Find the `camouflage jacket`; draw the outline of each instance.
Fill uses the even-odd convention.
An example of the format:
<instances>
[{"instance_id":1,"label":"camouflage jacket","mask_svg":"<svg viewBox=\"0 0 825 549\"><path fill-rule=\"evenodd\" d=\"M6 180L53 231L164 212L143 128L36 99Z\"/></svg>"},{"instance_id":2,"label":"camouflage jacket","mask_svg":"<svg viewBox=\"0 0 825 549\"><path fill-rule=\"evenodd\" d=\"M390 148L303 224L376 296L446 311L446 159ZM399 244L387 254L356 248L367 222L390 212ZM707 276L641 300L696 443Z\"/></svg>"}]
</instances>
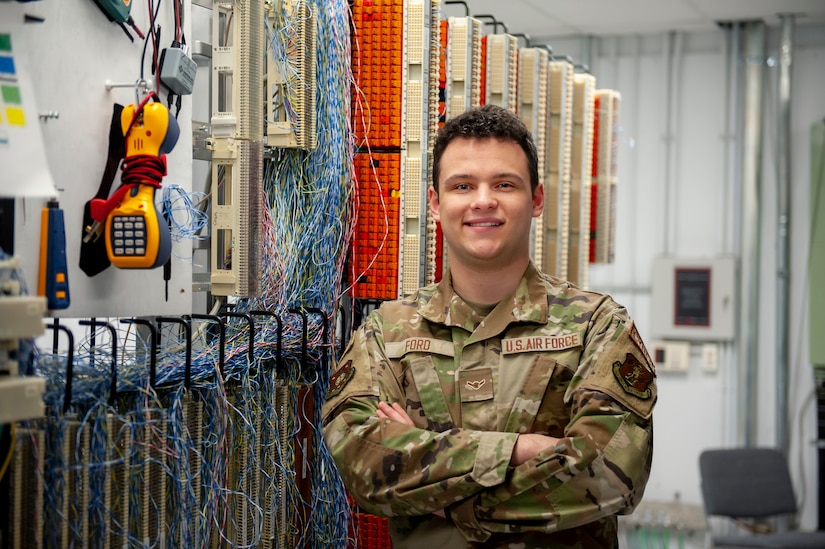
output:
<instances>
[{"instance_id":1,"label":"camouflage jacket","mask_svg":"<svg viewBox=\"0 0 825 549\"><path fill-rule=\"evenodd\" d=\"M531 262L515 294L501 302L483 319L452 290L449 276L437 285L426 286L408 299L385 303L369 316L354 335L331 378L324 412L324 435L349 491L366 511L390 518L394 547L502 547L521 542L520 547L617 547L616 514L631 512L642 497L652 460L652 411L657 397L653 365L627 311L607 296L582 290L539 272ZM562 440L516 468L509 465L518 433L542 433ZM415 428L376 416L378 400L400 403L415 423ZM445 508L446 520L432 514Z\"/></svg>"}]
</instances>

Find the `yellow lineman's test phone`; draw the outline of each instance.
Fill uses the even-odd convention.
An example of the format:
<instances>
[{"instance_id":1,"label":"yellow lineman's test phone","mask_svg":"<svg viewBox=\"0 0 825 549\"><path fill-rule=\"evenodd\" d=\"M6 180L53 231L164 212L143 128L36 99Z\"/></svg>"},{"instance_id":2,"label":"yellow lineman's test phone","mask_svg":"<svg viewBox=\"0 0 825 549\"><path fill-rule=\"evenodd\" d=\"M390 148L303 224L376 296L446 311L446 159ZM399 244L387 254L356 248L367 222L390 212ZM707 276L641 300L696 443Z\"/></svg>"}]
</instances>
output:
<instances>
[{"instance_id":1,"label":"yellow lineman's test phone","mask_svg":"<svg viewBox=\"0 0 825 549\"><path fill-rule=\"evenodd\" d=\"M122 185L108 200L94 199L91 205L92 217L99 222L105 221L104 231L107 254L111 263L120 268L153 268L163 265L169 259L171 252L171 237L168 224L155 204L155 195L166 172L165 154L171 151L179 136L179 127L176 120L160 102L144 103L140 105L126 105L121 114L121 126L124 132L126 152L122 165Z\"/></svg>"},{"instance_id":2,"label":"yellow lineman's test phone","mask_svg":"<svg viewBox=\"0 0 825 549\"><path fill-rule=\"evenodd\" d=\"M105 229L105 241L108 255L112 264L120 268L152 268L162 265L169 257L171 250L171 241L168 225L159 214L154 202L156 187L144 184L131 185L120 203L111 213L107 219Z\"/></svg>"}]
</instances>

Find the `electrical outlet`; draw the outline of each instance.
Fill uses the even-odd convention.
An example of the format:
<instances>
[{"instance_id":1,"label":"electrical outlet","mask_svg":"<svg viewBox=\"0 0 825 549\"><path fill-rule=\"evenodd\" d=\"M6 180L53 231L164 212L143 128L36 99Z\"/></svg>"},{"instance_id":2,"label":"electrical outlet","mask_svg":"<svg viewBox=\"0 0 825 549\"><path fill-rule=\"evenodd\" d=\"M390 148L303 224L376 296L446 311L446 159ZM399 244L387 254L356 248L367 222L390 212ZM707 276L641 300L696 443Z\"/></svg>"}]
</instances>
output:
<instances>
[{"instance_id":1,"label":"electrical outlet","mask_svg":"<svg viewBox=\"0 0 825 549\"><path fill-rule=\"evenodd\" d=\"M712 343L702 344L702 362L704 371L715 372L718 368L718 345Z\"/></svg>"},{"instance_id":2,"label":"electrical outlet","mask_svg":"<svg viewBox=\"0 0 825 549\"><path fill-rule=\"evenodd\" d=\"M667 350L669 366L669 370L684 372L688 371L689 367L690 343L688 342L676 341L667 342Z\"/></svg>"}]
</instances>

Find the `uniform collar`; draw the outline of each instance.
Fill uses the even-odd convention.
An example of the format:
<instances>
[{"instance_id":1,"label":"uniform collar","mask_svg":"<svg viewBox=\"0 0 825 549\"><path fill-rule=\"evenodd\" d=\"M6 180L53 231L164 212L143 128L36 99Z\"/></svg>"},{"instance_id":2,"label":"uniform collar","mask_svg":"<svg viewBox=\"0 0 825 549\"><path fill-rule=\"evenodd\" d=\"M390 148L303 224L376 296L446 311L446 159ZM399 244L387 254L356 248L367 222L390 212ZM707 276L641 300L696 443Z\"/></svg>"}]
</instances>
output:
<instances>
[{"instance_id":1,"label":"uniform collar","mask_svg":"<svg viewBox=\"0 0 825 549\"><path fill-rule=\"evenodd\" d=\"M499 333L513 322L531 322L543 324L547 322L547 291L544 280L531 260L515 292L500 302L496 307L483 321L483 326L478 326L482 320L475 312L453 289L450 272L433 288L431 298L419 308L420 314L430 322L463 328L471 332L486 326ZM483 334L475 334L474 339L480 339Z\"/></svg>"}]
</instances>

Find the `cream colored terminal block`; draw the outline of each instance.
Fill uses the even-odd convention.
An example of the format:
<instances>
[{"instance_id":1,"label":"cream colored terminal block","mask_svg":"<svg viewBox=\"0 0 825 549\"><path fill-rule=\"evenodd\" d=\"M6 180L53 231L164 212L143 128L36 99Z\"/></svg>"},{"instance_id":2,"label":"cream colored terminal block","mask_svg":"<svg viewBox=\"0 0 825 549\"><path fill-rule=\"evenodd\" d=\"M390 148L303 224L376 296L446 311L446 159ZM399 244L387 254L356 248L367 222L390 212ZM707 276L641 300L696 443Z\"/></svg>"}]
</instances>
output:
<instances>
[{"instance_id":1,"label":"cream colored terminal block","mask_svg":"<svg viewBox=\"0 0 825 549\"><path fill-rule=\"evenodd\" d=\"M427 122L428 126L427 136L435 136L438 130L440 84L441 40L440 0L430 0L429 48L427 57L428 69L428 85L429 101ZM436 253L437 235L436 224L425 205L425 227L426 232L425 245L425 254L424 284L432 283L436 278ZM425 194L432 183L433 147L433 140L428 138L427 147L426 180Z\"/></svg>"},{"instance_id":2,"label":"cream colored terminal block","mask_svg":"<svg viewBox=\"0 0 825 549\"><path fill-rule=\"evenodd\" d=\"M570 198L572 125L573 64L564 61L549 61L548 66L549 87L547 112L548 120L546 125L547 167L545 185L546 205L544 215L545 232L544 237L544 270L562 279L568 278Z\"/></svg>"},{"instance_id":3,"label":"cream colored terminal block","mask_svg":"<svg viewBox=\"0 0 825 549\"><path fill-rule=\"evenodd\" d=\"M610 90L596 90L596 96L599 106L596 115L598 119L598 133L595 137L597 145L596 172L592 181L592 191L596 192L596 206L595 227L591 226L591 231L595 236L595 240L591 242L591 246L595 246L594 263L613 263L615 248L615 206L617 183L618 136L619 126L619 112L621 97L618 91Z\"/></svg>"},{"instance_id":4,"label":"cream colored terminal block","mask_svg":"<svg viewBox=\"0 0 825 549\"><path fill-rule=\"evenodd\" d=\"M568 244L567 280L584 289L588 288L590 230L592 150L593 146L595 77L589 74L574 74L573 81L571 144L571 173Z\"/></svg>"},{"instance_id":5,"label":"cream colored terminal block","mask_svg":"<svg viewBox=\"0 0 825 549\"><path fill-rule=\"evenodd\" d=\"M538 169L539 177L543 177L547 169L547 107L548 85L548 51L542 48L522 48L519 53L518 115L534 137L538 154ZM531 233L531 252L536 265L546 268L545 230L546 218L542 217L534 218ZM548 208L558 208L556 202L546 194L545 216Z\"/></svg>"},{"instance_id":6,"label":"cream colored terminal block","mask_svg":"<svg viewBox=\"0 0 825 549\"><path fill-rule=\"evenodd\" d=\"M514 36L507 34L495 34L487 36L486 86L485 103L498 105L516 113L518 108L518 39Z\"/></svg>"},{"instance_id":7,"label":"cream colored terminal block","mask_svg":"<svg viewBox=\"0 0 825 549\"><path fill-rule=\"evenodd\" d=\"M481 21L470 17L449 17L448 22L448 45L446 106L448 118L453 118L469 109L480 105L481 85L481 47L482 25Z\"/></svg>"},{"instance_id":8,"label":"cream colored terminal block","mask_svg":"<svg viewBox=\"0 0 825 549\"><path fill-rule=\"evenodd\" d=\"M19 339L37 336L44 332L43 317L46 312L46 301L44 297L28 296L1 296L0 301L0 425L43 416L44 412L43 395L45 391L45 379L36 377L19 377L18 362L10 357L10 353L16 352L19 346Z\"/></svg>"},{"instance_id":9,"label":"cream colored terminal block","mask_svg":"<svg viewBox=\"0 0 825 549\"><path fill-rule=\"evenodd\" d=\"M428 113L437 105L438 74L431 74L429 27L432 23L433 0L408 0L404 3L403 86L402 110L404 114L401 131L402 135L400 194L401 226L399 232L399 296L409 295L425 284L426 258L422 252L427 247L427 195L429 156L431 148L429 141L432 121ZM431 86L433 79L437 92L432 93ZM432 107L430 102L434 97L436 102Z\"/></svg>"},{"instance_id":10,"label":"cream colored terminal block","mask_svg":"<svg viewBox=\"0 0 825 549\"><path fill-rule=\"evenodd\" d=\"M307 2L297 2L293 0L281 0L268 4L267 15L269 27L279 34L267 50L267 84L268 94L266 101L267 122L266 129L266 145L273 147L312 150L317 146L317 102L316 98L317 82L317 13Z\"/></svg>"},{"instance_id":11,"label":"cream colored terminal block","mask_svg":"<svg viewBox=\"0 0 825 549\"><path fill-rule=\"evenodd\" d=\"M259 295L261 286L259 274L261 270L263 149L263 61L264 55L263 0L250 0L243 2L216 1L213 6L212 107L212 135L206 142L212 153L212 198L210 277L211 291L214 295L248 297Z\"/></svg>"}]
</instances>

